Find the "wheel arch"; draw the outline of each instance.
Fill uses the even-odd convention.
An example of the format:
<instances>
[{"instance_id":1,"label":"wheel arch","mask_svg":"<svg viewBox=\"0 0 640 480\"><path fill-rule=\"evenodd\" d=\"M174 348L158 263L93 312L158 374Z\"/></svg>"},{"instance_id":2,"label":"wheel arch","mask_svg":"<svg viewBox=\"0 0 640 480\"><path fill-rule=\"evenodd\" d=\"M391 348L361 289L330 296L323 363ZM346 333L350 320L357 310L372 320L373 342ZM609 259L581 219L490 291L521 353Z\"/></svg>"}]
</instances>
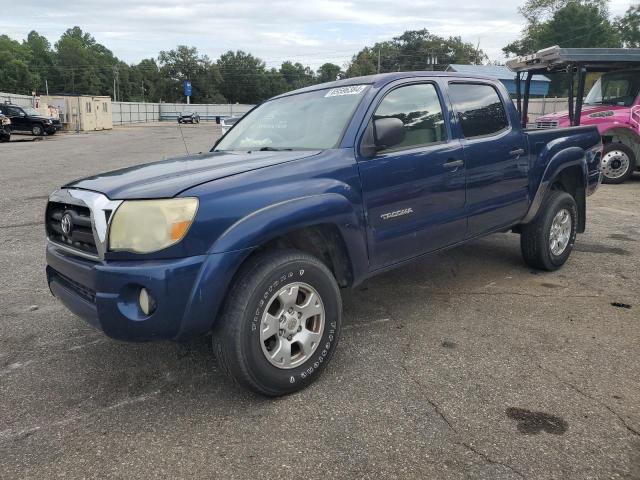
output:
<instances>
[{"instance_id":1,"label":"wheel arch","mask_svg":"<svg viewBox=\"0 0 640 480\"><path fill-rule=\"evenodd\" d=\"M640 167L637 160L640 159L640 134L628 127L618 127L612 128L602 133L602 137L604 145L615 143L621 143L632 149L635 156L636 168Z\"/></svg>"},{"instance_id":2,"label":"wheel arch","mask_svg":"<svg viewBox=\"0 0 640 480\"><path fill-rule=\"evenodd\" d=\"M529 210L521 223L526 224L534 220L538 214L548 192L555 189L559 189L565 191L573 196L578 206L578 222L577 229L578 233L583 233L586 225L586 192L588 180L588 170L585 150L578 147L570 147L557 152L549 162L542 176L541 181L534 196Z\"/></svg>"},{"instance_id":3,"label":"wheel arch","mask_svg":"<svg viewBox=\"0 0 640 480\"><path fill-rule=\"evenodd\" d=\"M333 272L339 284L344 287L352 285L365 275L368 265L366 241L364 234L364 220L345 197L336 193L325 193L291 200L268 206L252 213L237 221L220 236L212 247L210 253L218 253L250 249L257 252L272 248L295 248L312 254L323 260Z\"/></svg>"}]
</instances>

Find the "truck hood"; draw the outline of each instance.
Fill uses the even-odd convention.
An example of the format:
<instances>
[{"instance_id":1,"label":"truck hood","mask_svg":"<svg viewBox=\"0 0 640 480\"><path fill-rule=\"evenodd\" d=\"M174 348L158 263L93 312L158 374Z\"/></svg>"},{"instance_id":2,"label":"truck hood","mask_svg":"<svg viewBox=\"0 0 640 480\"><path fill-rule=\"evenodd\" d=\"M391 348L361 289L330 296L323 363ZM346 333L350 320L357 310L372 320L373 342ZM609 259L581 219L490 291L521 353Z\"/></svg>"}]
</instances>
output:
<instances>
[{"instance_id":1,"label":"truck hood","mask_svg":"<svg viewBox=\"0 0 640 480\"><path fill-rule=\"evenodd\" d=\"M619 106L615 105L583 105L581 118L583 118L594 113L610 111L615 112L615 114L620 114L624 113L628 115L630 107ZM569 116L568 111L561 111L555 113L547 114L538 118L537 121L553 121L557 120L561 122L565 121L569 122Z\"/></svg>"},{"instance_id":2,"label":"truck hood","mask_svg":"<svg viewBox=\"0 0 640 480\"><path fill-rule=\"evenodd\" d=\"M78 180L64 186L64 188L78 188L102 193L112 200L121 199L147 199L172 197L187 189L206 182L250 171L317 155L320 151L234 152L211 152L160 161L117 170Z\"/></svg>"}]
</instances>

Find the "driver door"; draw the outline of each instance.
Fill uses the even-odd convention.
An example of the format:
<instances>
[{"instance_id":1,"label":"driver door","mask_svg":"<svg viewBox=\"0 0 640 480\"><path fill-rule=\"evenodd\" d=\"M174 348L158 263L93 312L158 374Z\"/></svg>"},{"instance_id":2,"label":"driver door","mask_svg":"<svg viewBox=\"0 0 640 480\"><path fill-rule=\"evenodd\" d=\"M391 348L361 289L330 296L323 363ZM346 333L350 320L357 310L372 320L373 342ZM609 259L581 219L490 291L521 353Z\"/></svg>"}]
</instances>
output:
<instances>
[{"instance_id":1,"label":"driver door","mask_svg":"<svg viewBox=\"0 0 640 480\"><path fill-rule=\"evenodd\" d=\"M375 270L462 241L466 232L465 195L465 171L463 151L459 140L452 137L449 125L450 111L440 92L436 83L426 82L400 85L387 91L375 110L372 120L393 117L403 121L406 136L401 143L388 149L379 151L373 158L360 158L358 163L368 223L368 238L371 269Z\"/></svg>"}]
</instances>

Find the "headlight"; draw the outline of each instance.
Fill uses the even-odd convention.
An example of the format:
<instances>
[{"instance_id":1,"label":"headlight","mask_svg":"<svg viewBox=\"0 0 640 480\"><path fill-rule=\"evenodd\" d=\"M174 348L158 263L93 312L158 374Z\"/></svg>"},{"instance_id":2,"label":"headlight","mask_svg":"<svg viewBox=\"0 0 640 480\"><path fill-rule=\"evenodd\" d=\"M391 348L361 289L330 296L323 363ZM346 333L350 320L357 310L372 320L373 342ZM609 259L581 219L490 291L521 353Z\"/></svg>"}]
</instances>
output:
<instances>
[{"instance_id":1,"label":"headlight","mask_svg":"<svg viewBox=\"0 0 640 480\"><path fill-rule=\"evenodd\" d=\"M109 249L113 251L129 251L139 253L150 253L166 248L181 241L188 231L195 216L198 206L198 200L194 198L176 198L174 199L124 201L116 211L110 227L109 242Z\"/></svg>"}]
</instances>

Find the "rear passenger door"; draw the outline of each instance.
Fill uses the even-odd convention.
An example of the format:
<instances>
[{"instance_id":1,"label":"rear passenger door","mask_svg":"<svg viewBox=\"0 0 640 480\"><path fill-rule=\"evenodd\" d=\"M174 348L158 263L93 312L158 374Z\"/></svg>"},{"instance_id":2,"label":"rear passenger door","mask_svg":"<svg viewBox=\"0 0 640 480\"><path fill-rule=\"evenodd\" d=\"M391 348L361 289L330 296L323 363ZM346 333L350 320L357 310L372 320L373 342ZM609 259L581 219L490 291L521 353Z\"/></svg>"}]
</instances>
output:
<instances>
[{"instance_id":1,"label":"rear passenger door","mask_svg":"<svg viewBox=\"0 0 640 480\"><path fill-rule=\"evenodd\" d=\"M467 238L511 225L519 220L525 215L528 205L528 181L529 161L526 142L521 129L514 119L510 118L504 103L511 101L506 93L488 82L449 82L449 93L455 114L464 152L466 168L466 195L468 218Z\"/></svg>"},{"instance_id":2,"label":"rear passenger door","mask_svg":"<svg viewBox=\"0 0 640 480\"><path fill-rule=\"evenodd\" d=\"M11 129L19 131L27 131L31 130L30 122L27 118L25 113L19 108L11 106L4 107L6 111L5 115L9 117L11 121Z\"/></svg>"},{"instance_id":3,"label":"rear passenger door","mask_svg":"<svg viewBox=\"0 0 640 480\"><path fill-rule=\"evenodd\" d=\"M449 126L449 108L439 91L437 83L421 82L390 87L385 91L370 118L398 118L404 123L405 139L400 144L388 149L379 151L373 158L359 158L358 166L362 183L367 218L370 260L372 269L380 268L463 240L466 231L465 200L465 179L463 155L459 140L452 138Z\"/></svg>"}]
</instances>

